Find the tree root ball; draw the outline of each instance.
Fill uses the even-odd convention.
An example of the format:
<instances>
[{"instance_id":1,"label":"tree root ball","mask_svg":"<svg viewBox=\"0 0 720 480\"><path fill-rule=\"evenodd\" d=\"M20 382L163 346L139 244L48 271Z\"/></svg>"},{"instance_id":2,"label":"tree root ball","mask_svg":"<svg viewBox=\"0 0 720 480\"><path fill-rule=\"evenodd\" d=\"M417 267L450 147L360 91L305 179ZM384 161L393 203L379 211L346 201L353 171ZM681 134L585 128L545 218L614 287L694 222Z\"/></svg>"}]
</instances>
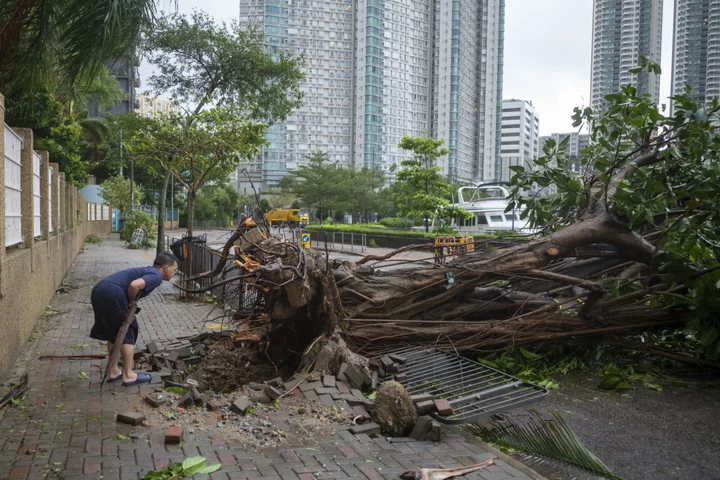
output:
<instances>
[{"instance_id":1,"label":"tree root ball","mask_svg":"<svg viewBox=\"0 0 720 480\"><path fill-rule=\"evenodd\" d=\"M392 437L404 437L409 435L413 428L417 420L417 414L409 394L401 384L394 381L390 381L385 383L378 389L372 414L373 421L379 425L383 434Z\"/></svg>"}]
</instances>

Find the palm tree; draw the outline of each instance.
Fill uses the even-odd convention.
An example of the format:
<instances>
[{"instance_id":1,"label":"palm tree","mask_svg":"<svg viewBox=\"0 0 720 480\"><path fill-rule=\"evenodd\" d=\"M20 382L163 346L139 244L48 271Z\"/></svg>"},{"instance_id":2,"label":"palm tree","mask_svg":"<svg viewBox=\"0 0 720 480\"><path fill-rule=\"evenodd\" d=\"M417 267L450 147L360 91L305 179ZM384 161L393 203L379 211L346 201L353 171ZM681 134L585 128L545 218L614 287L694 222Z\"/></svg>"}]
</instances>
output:
<instances>
[{"instance_id":1,"label":"palm tree","mask_svg":"<svg viewBox=\"0 0 720 480\"><path fill-rule=\"evenodd\" d=\"M92 78L104 68L106 61L119 57L134 49L142 29L151 25L156 19L156 0L0 0L0 91L13 87L26 91L40 85L59 82L71 85L79 79Z\"/></svg>"}]
</instances>

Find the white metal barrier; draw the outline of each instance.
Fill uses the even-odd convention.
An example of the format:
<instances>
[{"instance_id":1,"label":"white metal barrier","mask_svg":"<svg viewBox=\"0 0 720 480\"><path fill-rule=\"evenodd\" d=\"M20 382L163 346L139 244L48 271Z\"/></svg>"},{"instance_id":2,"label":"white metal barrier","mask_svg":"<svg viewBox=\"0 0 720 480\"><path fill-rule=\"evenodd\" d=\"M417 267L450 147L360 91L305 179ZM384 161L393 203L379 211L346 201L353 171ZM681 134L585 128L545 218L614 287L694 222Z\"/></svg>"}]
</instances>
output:
<instances>
[{"instance_id":1,"label":"white metal barrier","mask_svg":"<svg viewBox=\"0 0 720 480\"><path fill-rule=\"evenodd\" d=\"M49 182L48 190L48 219L49 231L52 232L54 231L54 228L52 220L52 207L53 203L52 200L54 191L53 184L53 169L50 167L48 167L48 184Z\"/></svg>"},{"instance_id":2,"label":"white metal barrier","mask_svg":"<svg viewBox=\"0 0 720 480\"><path fill-rule=\"evenodd\" d=\"M33 152L33 233L34 237L38 237L42 235L41 222L41 184L40 180L41 174L41 157L35 152Z\"/></svg>"},{"instance_id":3,"label":"white metal barrier","mask_svg":"<svg viewBox=\"0 0 720 480\"><path fill-rule=\"evenodd\" d=\"M21 154L23 142L21 138L10 128L4 124L4 154L5 176L5 224L6 236L5 247L22 243L21 210Z\"/></svg>"}]
</instances>

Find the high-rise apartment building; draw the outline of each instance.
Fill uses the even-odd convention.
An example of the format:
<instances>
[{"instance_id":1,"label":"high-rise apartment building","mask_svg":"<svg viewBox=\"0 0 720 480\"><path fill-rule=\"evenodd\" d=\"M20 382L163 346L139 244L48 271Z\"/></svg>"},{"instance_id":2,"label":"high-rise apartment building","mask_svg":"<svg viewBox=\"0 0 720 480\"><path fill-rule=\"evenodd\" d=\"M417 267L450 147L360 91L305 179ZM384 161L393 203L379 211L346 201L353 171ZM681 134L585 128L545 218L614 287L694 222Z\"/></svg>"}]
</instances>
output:
<instances>
[{"instance_id":1,"label":"high-rise apartment building","mask_svg":"<svg viewBox=\"0 0 720 480\"><path fill-rule=\"evenodd\" d=\"M661 63L662 23L662 14L663 0L594 0L591 81L591 107L602 108L605 95L619 92L621 87L631 83L637 86L640 94L649 93L656 102L659 96L660 81L659 76L643 72L639 74L633 74L628 71L639 64L643 56L657 63Z\"/></svg>"},{"instance_id":2,"label":"high-rise apartment building","mask_svg":"<svg viewBox=\"0 0 720 480\"><path fill-rule=\"evenodd\" d=\"M498 179L507 182L512 178L513 174L509 167L514 166L532 166L539 153L539 115L530 101L514 99L504 99L502 105L501 147L500 151L501 161L501 171Z\"/></svg>"},{"instance_id":3,"label":"high-rise apartment building","mask_svg":"<svg viewBox=\"0 0 720 480\"><path fill-rule=\"evenodd\" d=\"M88 106L88 111L91 118L99 117L107 113L118 115L134 112L139 106L137 95L137 88L140 87L140 79L138 69L139 65L135 54L129 54L117 59L106 62L106 68L112 73L116 80L118 88L126 95L125 98L108 107L102 107L96 103L90 103Z\"/></svg>"},{"instance_id":4,"label":"high-rise apartment building","mask_svg":"<svg viewBox=\"0 0 720 480\"><path fill-rule=\"evenodd\" d=\"M687 84L691 87L694 100L699 103L710 104L714 98L720 96L720 0L675 0L672 84L672 94L684 93Z\"/></svg>"},{"instance_id":5,"label":"high-rise apartment building","mask_svg":"<svg viewBox=\"0 0 720 480\"><path fill-rule=\"evenodd\" d=\"M318 150L327 152L332 160L343 166L380 168L388 174L409 154L397 146L403 136L430 136L444 139L452 154L440 160L441 171L452 180L465 182L496 179L500 169L499 135L501 108L504 12L504 0L327 0L240 0L240 25L259 24L265 33L269 50L285 49L306 56L304 90L306 103L282 125L273 126L268 133L269 144L256 164L250 165L254 181L266 188L276 184L286 173L301 164L309 153Z\"/></svg>"},{"instance_id":6,"label":"high-rise apartment building","mask_svg":"<svg viewBox=\"0 0 720 480\"><path fill-rule=\"evenodd\" d=\"M176 102L160 96L142 95L138 95L138 107L135 112L142 116L150 118L157 118L180 112L180 107Z\"/></svg>"}]
</instances>

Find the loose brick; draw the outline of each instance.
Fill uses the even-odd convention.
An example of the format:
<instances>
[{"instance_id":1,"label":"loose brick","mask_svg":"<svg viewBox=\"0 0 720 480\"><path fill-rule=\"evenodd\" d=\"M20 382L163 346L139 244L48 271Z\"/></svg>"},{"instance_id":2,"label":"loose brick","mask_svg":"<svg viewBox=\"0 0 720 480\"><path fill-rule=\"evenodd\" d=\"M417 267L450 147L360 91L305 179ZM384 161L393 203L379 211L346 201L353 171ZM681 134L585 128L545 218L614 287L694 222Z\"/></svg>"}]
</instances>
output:
<instances>
[{"instance_id":1,"label":"loose brick","mask_svg":"<svg viewBox=\"0 0 720 480\"><path fill-rule=\"evenodd\" d=\"M407 358L401 355L397 354L389 354L388 357L394 362L400 364L404 364L407 362Z\"/></svg>"},{"instance_id":2,"label":"loose brick","mask_svg":"<svg viewBox=\"0 0 720 480\"><path fill-rule=\"evenodd\" d=\"M417 403L433 399L433 395L426 393L420 393L422 394L412 395L410 397L413 404L417 404Z\"/></svg>"},{"instance_id":3,"label":"loose brick","mask_svg":"<svg viewBox=\"0 0 720 480\"><path fill-rule=\"evenodd\" d=\"M324 375L323 378L322 382L325 387L329 387L333 388L336 387L336 380L335 376L331 375Z\"/></svg>"},{"instance_id":4,"label":"loose brick","mask_svg":"<svg viewBox=\"0 0 720 480\"><path fill-rule=\"evenodd\" d=\"M407 381L408 379L408 375L405 373L399 373L395 375L395 381L402 383Z\"/></svg>"},{"instance_id":5,"label":"loose brick","mask_svg":"<svg viewBox=\"0 0 720 480\"><path fill-rule=\"evenodd\" d=\"M325 405L329 407L337 406L334 401L331 395L326 394L318 395L321 402Z\"/></svg>"},{"instance_id":6,"label":"loose brick","mask_svg":"<svg viewBox=\"0 0 720 480\"><path fill-rule=\"evenodd\" d=\"M278 389L272 386L268 385L267 385L265 389L265 394L271 398L273 400L277 399L278 398L282 395L282 392Z\"/></svg>"},{"instance_id":7,"label":"loose brick","mask_svg":"<svg viewBox=\"0 0 720 480\"><path fill-rule=\"evenodd\" d=\"M125 423L131 425L140 425L146 418L145 416L139 413L133 412L126 412L122 413L117 413L117 423Z\"/></svg>"},{"instance_id":8,"label":"loose brick","mask_svg":"<svg viewBox=\"0 0 720 480\"><path fill-rule=\"evenodd\" d=\"M353 416L356 417L361 417L366 420L370 418L370 416L364 406L360 405L355 405L357 406L352 407Z\"/></svg>"},{"instance_id":9,"label":"loose brick","mask_svg":"<svg viewBox=\"0 0 720 480\"><path fill-rule=\"evenodd\" d=\"M427 434L425 439L438 443L442 441L442 425L436 421L432 421L430 430Z\"/></svg>"},{"instance_id":10,"label":"loose brick","mask_svg":"<svg viewBox=\"0 0 720 480\"><path fill-rule=\"evenodd\" d=\"M260 391L264 391L266 385L264 384L254 382L250 382L248 385L249 388L253 390Z\"/></svg>"},{"instance_id":11,"label":"loose brick","mask_svg":"<svg viewBox=\"0 0 720 480\"><path fill-rule=\"evenodd\" d=\"M166 404L168 401L167 397L164 397L160 398L157 396L152 395L148 395L144 397L145 404L146 403L154 408L157 408L161 406Z\"/></svg>"},{"instance_id":12,"label":"loose brick","mask_svg":"<svg viewBox=\"0 0 720 480\"><path fill-rule=\"evenodd\" d=\"M427 434L430 430L432 426L432 422L429 418L421 416L418 419L411 433L410 432L410 437L416 440L421 441L425 440Z\"/></svg>"},{"instance_id":13,"label":"loose brick","mask_svg":"<svg viewBox=\"0 0 720 480\"><path fill-rule=\"evenodd\" d=\"M267 404L271 402L272 402L272 400L267 394L263 393L260 393L250 398L251 403L260 403Z\"/></svg>"},{"instance_id":14,"label":"loose brick","mask_svg":"<svg viewBox=\"0 0 720 480\"><path fill-rule=\"evenodd\" d=\"M316 388L315 391L318 395L322 395L331 394L329 395L336 394L340 394L340 392L335 388L334 387L330 388L326 387L321 387L323 388Z\"/></svg>"},{"instance_id":15,"label":"loose brick","mask_svg":"<svg viewBox=\"0 0 720 480\"><path fill-rule=\"evenodd\" d=\"M184 395L178 400L178 406L184 408L186 408L194 405L195 403L192 393L188 393Z\"/></svg>"},{"instance_id":16,"label":"loose brick","mask_svg":"<svg viewBox=\"0 0 720 480\"><path fill-rule=\"evenodd\" d=\"M369 422L362 425L358 425L350 428L350 432L356 435L362 434L369 435L376 433L380 433L381 429L379 425L373 422Z\"/></svg>"},{"instance_id":17,"label":"loose brick","mask_svg":"<svg viewBox=\"0 0 720 480\"><path fill-rule=\"evenodd\" d=\"M250 401L245 397L241 397L236 400L230 406L230 410L235 413L244 415L248 408L252 405Z\"/></svg>"},{"instance_id":18,"label":"loose brick","mask_svg":"<svg viewBox=\"0 0 720 480\"><path fill-rule=\"evenodd\" d=\"M322 388L323 387L322 383L318 381L319 382L306 382L302 384L301 384L299 388L304 392L318 388Z\"/></svg>"},{"instance_id":19,"label":"loose brick","mask_svg":"<svg viewBox=\"0 0 720 480\"><path fill-rule=\"evenodd\" d=\"M280 387L283 383L283 379L280 377L276 377L276 378L266 381L266 384L278 388L276 387Z\"/></svg>"},{"instance_id":20,"label":"loose brick","mask_svg":"<svg viewBox=\"0 0 720 480\"><path fill-rule=\"evenodd\" d=\"M180 444L183 437L183 428L178 426L170 426L167 430L165 436L165 445L175 445Z\"/></svg>"},{"instance_id":21,"label":"loose brick","mask_svg":"<svg viewBox=\"0 0 720 480\"><path fill-rule=\"evenodd\" d=\"M433 400L428 400L426 401L421 401L416 404L416 410L419 415L426 415L436 411L436 406Z\"/></svg>"},{"instance_id":22,"label":"loose brick","mask_svg":"<svg viewBox=\"0 0 720 480\"><path fill-rule=\"evenodd\" d=\"M337 381L336 383L336 387L340 393L346 394L351 392L347 384L341 381Z\"/></svg>"},{"instance_id":23,"label":"loose brick","mask_svg":"<svg viewBox=\"0 0 720 480\"><path fill-rule=\"evenodd\" d=\"M147 350L150 354L154 354L158 352L160 350L155 342L151 342L146 345Z\"/></svg>"},{"instance_id":24,"label":"loose brick","mask_svg":"<svg viewBox=\"0 0 720 480\"><path fill-rule=\"evenodd\" d=\"M445 399L437 399L433 401L439 415L444 417L452 415L452 411L453 411L452 407L449 402Z\"/></svg>"},{"instance_id":25,"label":"loose brick","mask_svg":"<svg viewBox=\"0 0 720 480\"><path fill-rule=\"evenodd\" d=\"M290 380L289 380L283 384L283 389L284 387L285 391L290 391L294 388L301 382L302 382L302 379L292 379Z\"/></svg>"}]
</instances>

